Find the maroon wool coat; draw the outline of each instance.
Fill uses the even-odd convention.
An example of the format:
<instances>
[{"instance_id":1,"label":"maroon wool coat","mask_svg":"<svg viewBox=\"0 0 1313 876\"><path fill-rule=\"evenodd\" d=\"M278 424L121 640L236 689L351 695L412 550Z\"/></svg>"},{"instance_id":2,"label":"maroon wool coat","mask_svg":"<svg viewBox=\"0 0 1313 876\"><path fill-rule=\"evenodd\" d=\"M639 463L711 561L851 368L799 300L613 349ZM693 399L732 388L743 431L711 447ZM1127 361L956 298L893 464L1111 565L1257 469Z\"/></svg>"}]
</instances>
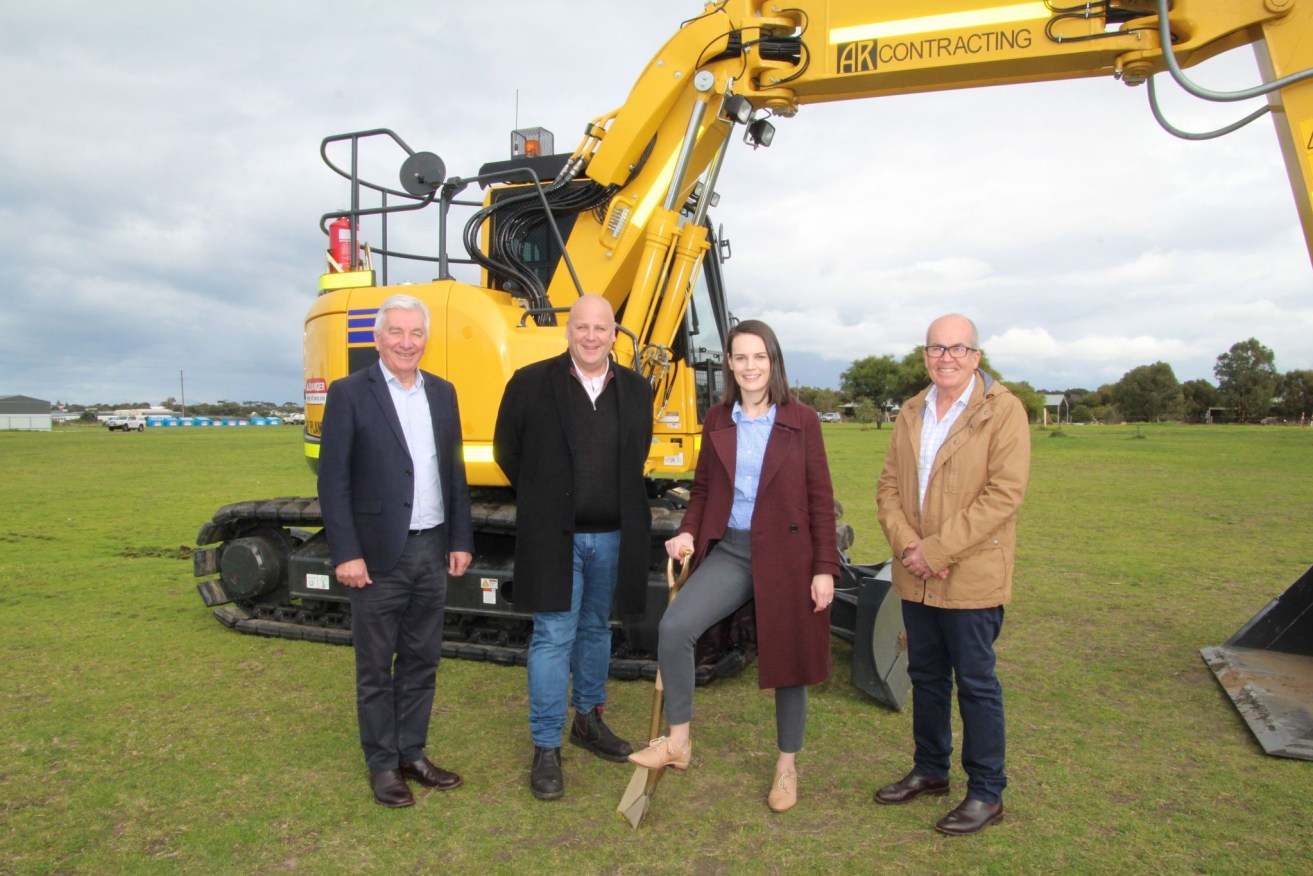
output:
<instances>
[{"instance_id":1,"label":"maroon wool coat","mask_svg":"<svg viewBox=\"0 0 1313 876\"><path fill-rule=\"evenodd\" d=\"M777 406L774 426L767 444L751 527L753 577L760 688L773 688L821 683L829 676L831 662L830 609L815 613L810 591L812 576L825 573L838 577L840 572L833 493L818 416L812 408L795 401ZM727 530L733 501L737 438L730 408L718 404L708 412L703 429L703 439L688 507L679 530L695 537L695 567Z\"/></svg>"}]
</instances>

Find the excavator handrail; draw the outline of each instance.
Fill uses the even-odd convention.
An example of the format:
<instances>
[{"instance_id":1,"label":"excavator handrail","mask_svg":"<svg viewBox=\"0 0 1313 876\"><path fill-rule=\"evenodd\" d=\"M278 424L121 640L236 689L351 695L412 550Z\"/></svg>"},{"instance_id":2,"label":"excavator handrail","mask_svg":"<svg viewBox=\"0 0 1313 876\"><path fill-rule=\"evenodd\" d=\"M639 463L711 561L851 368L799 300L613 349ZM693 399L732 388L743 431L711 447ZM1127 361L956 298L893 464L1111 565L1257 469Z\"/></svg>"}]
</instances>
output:
<instances>
[{"instance_id":1,"label":"excavator handrail","mask_svg":"<svg viewBox=\"0 0 1313 876\"><path fill-rule=\"evenodd\" d=\"M381 128L327 136L321 141L320 155L326 166L351 183L351 209L322 214L319 228L327 235L329 221L338 218L349 219L352 251L358 246L358 219L363 216L381 216L383 245L373 249L374 253L383 256L382 281L387 286L388 258L425 262L436 262L439 266L439 279L450 279L449 264L453 261L459 264L482 264L473 258L450 258L447 240L447 221L450 205L482 206L482 202L457 200L456 195L472 184L484 185L495 182L531 184L546 217L546 224L555 241L578 295L584 295L583 286L566 246L539 176L531 167L517 167L483 173L470 177L451 177L421 196L394 189L362 178L359 173L359 144L362 139L381 136L389 138L411 158L418 153L391 129ZM432 256L390 249L387 244L387 217L396 213L418 211L434 203L436 199L440 206L438 255ZM351 142L351 168L349 172L338 166L328 155L329 144L347 141ZM377 207L360 207L360 191L361 187L380 193L381 205ZM387 204L389 194L415 203ZM556 324L553 317L547 324Z\"/></svg>"}]
</instances>

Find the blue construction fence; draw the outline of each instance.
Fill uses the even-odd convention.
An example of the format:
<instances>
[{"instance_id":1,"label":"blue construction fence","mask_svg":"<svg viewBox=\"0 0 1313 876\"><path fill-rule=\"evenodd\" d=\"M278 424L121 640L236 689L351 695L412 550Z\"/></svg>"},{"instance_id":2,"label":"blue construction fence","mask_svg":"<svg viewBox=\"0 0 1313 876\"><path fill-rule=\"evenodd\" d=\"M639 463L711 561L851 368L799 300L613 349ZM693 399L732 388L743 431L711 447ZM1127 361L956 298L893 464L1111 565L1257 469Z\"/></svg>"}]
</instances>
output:
<instances>
[{"instance_id":1,"label":"blue construction fence","mask_svg":"<svg viewBox=\"0 0 1313 876\"><path fill-rule=\"evenodd\" d=\"M232 426L259 426L282 425L282 419L277 417L181 417L154 416L146 418L148 427L209 427Z\"/></svg>"}]
</instances>

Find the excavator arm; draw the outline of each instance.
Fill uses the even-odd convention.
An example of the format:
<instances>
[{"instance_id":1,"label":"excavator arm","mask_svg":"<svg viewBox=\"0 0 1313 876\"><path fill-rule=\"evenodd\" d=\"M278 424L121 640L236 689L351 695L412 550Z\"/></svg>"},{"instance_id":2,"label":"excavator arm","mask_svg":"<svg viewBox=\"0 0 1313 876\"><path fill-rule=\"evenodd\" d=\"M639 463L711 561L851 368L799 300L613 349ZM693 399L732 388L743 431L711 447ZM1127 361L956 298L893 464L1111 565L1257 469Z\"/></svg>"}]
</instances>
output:
<instances>
[{"instance_id":1,"label":"excavator arm","mask_svg":"<svg viewBox=\"0 0 1313 876\"><path fill-rule=\"evenodd\" d=\"M766 119L793 117L808 104L951 89L1100 76L1137 86L1175 67L1177 72L1247 43L1255 47L1266 82L1243 96L1266 97L1277 130L1306 239L1313 254L1313 84L1299 75L1313 66L1313 4L1308 0L1140 0L997 2L962 0L725 0L707 5L701 15L687 21L646 66L621 108L592 122L575 158L589 179L618 189L598 227L576 228L569 250L584 275L609 278L604 292L623 313L622 325L651 350L667 350L678 328L707 238L700 222L687 218L706 210L736 125L745 125L748 142L767 146L774 127ZM560 277L550 297L563 307L576 292ZM1237 95L1207 95L1225 101Z\"/></svg>"},{"instance_id":2,"label":"excavator arm","mask_svg":"<svg viewBox=\"0 0 1313 876\"><path fill-rule=\"evenodd\" d=\"M1178 137L1157 109L1153 78L1166 72L1196 97L1223 102L1265 97L1266 106L1229 128L1192 138L1218 136L1269 112L1273 117L1307 244L1313 255L1313 0L1040 0L1033 2L970 0L724 0L707 4L701 16L688 20L647 66L620 110L594 121L574 160L590 179L616 189L599 232L576 228L570 252L616 282L608 287L626 328L645 345L639 366L660 386L672 378L664 367L707 244L703 220L736 125L745 125L748 143L768 146L774 131L769 119L796 116L807 104L963 88L1100 76L1147 88L1154 115ZM1313 678L1313 594L1308 585L1313 569L1227 643L1201 653L1269 753L1313 759L1313 703L1307 679ZM1192 84L1183 70L1246 43L1254 46L1264 84L1238 92L1218 93ZM901 659L896 655L874 660L880 678ZM570 291L559 283L553 297L563 299ZM897 700L884 688L876 696ZM606 262L626 269L606 271Z\"/></svg>"}]
</instances>

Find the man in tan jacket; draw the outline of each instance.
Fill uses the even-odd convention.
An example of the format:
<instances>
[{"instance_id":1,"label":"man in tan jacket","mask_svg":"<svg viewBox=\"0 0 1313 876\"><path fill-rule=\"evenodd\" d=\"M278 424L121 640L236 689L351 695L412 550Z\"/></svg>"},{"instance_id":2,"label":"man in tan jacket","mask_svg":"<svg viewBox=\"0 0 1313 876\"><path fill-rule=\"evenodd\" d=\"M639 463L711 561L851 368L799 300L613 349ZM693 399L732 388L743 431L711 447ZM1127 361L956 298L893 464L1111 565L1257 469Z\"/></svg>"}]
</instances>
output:
<instances>
[{"instance_id":1,"label":"man in tan jacket","mask_svg":"<svg viewBox=\"0 0 1313 876\"><path fill-rule=\"evenodd\" d=\"M939 796L949 792L952 690L955 676L963 728L961 763L968 777L966 799L936 823L936 830L951 835L973 834L1003 818L1005 732L1002 689L996 676L993 645L1002 627L1005 605L1010 601L1016 538L1016 521L1028 480L1030 457L1029 425L1024 407L1008 389L978 369L981 357L977 329L967 317L951 313L936 320L928 328L924 360L933 384L901 407L877 487L878 518L895 556L893 584L901 598L908 645L908 669L913 687L913 730L915 746L913 769L902 779L875 792L877 803L904 804L923 794Z\"/></svg>"}]
</instances>

